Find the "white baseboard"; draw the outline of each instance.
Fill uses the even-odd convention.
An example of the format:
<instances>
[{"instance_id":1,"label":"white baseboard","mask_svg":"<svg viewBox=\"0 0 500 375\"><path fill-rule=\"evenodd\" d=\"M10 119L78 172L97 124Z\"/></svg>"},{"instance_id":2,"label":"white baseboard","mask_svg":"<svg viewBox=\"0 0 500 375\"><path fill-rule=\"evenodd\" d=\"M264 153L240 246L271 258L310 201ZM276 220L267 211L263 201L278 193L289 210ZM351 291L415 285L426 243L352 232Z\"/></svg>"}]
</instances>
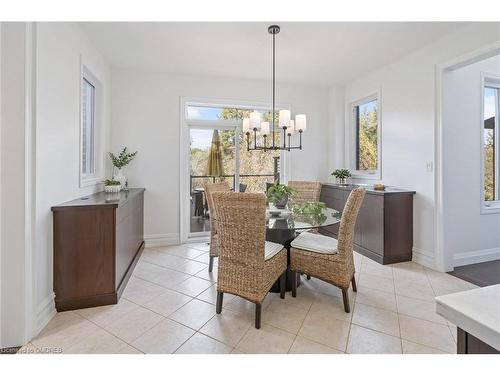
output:
<instances>
[{"instance_id":1,"label":"white baseboard","mask_svg":"<svg viewBox=\"0 0 500 375\"><path fill-rule=\"evenodd\" d=\"M55 304L54 300L56 295L52 292L38 305L37 310L36 320L33 335L35 338L39 333L49 322L56 314Z\"/></svg>"},{"instance_id":2,"label":"white baseboard","mask_svg":"<svg viewBox=\"0 0 500 375\"><path fill-rule=\"evenodd\" d=\"M413 247L412 252L412 261L421 265L429 268L434 269L436 268L435 259L434 253L432 252Z\"/></svg>"},{"instance_id":3,"label":"white baseboard","mask_svg":"<svg viewBox=\"0 0 500 375\"><path fill-rule=\"evenodd\" d=\"M168 233L166 234L160 234L146 235L144 236L145 240L145 247L155 247L175 245L179 244L180 242L178 233Z\"/></svg>"},{"instance_id":4,"label":"white baseboard","mask_svg":"<svg viewBox=\"0 0 500 375\"><path fill-rule=\"evenodd\" d=\"M465 265L478 263L496 260L500 260L500 247L496 248L486 249L480 250L458 253L454 255L454 266L456 267Z\"/></svg>"}]
</instances>

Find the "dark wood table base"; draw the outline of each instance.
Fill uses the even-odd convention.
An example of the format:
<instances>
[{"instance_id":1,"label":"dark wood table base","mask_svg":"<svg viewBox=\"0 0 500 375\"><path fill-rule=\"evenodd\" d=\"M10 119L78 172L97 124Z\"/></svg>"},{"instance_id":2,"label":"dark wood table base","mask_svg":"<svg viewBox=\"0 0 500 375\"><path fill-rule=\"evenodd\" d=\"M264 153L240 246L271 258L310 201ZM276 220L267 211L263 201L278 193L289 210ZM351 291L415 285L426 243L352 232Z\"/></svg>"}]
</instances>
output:
<instances>
[{"instance_id":1,"label":"dark wood table base","mask_svg":"<svg viewBox=\"0 0 500 375\"><path fill-rule=\"evenodd\" d=\"M269 241L282 244L287 250L287 262L288 268L286 271L286 291L292 291L292 273L289 268L290 262L290 254L291 242L296 238L297 234L294 229L288 230L278 230L280 231L266 229L266 240ZM275 293L280 293L279 282L279 278L273 285L269 291ZM297 286L301 285L300 284L300 275L297 275Z\"/></svg>"}]
</instances>

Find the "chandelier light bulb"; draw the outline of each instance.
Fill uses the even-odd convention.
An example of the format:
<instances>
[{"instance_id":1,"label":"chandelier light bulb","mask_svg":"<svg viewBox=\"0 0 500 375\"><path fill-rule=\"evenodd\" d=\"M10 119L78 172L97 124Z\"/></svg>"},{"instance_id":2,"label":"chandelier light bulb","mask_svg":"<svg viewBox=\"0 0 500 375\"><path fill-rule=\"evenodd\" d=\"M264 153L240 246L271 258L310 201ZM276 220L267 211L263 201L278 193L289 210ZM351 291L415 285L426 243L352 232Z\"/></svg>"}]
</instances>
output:
<instances>
[{"instance_id":1,"label":"chandelier light bulb","mask_svg":"<svg viewBox=\"0 0 500 375\"><path fill-rule=\"evenodd\" d=\"M291 117L291 113L290 110L280 110L279 113L279 127L281 128L290 126L289 125Z\"/></svg>"},{"instance_id":2,"label":"chandelier light bulb","mask_svg":"<svg viewBox=\"0 0 500 375\"><path fill-rule=\"evenodd\" d=\"M267 122L262 122L261 125L260 130L260 134L264 136L265 134L266 136L270 134L270 126L269 122L265 121Z\"/></svg>"},{"instance_id":3,"label":"chandelier light bulb","mask_svg":"<svg viewBox=\"0 0 500 375\"><path fill-rule=\"evenodd\" d=\"M307 127L306 124L306 115L304 114L297 114L295 117L295 130L298 131L305 131Z\"/></svg>"},{"instance_id":4,"label":"chandelier light bulb","mask_svg":"<svg viewBox=\"0 0 500 375\"><path fill-rule=\"evenodd\" d=\"M242 129L243 133L249 133L250 131L250 119L248 118L244 118L243 121L243 127Z\"/></svg>"},{"instance_id":5,"label":"chandelier light bulb","mask_svg":"<svg viewBox=\"0 0 500 375\"><path fill-rule=\"evenodd\" d=\"M254 112L251 112L249 122L250 120L250 127L253 129L260 129L261 121L261 116L260 112L256 111L252 111Z\"/></svg>"}]
</instances>

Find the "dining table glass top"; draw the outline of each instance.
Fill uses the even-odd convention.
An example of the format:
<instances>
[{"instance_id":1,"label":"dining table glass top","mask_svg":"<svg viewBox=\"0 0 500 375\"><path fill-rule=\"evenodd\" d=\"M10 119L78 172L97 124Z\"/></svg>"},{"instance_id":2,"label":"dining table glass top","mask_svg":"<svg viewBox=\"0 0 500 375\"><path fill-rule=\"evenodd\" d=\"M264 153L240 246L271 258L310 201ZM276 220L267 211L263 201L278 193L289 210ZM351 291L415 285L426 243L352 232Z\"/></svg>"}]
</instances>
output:
<instances>
[{"instance_id":1,"label":"dining table glass top","mask_svg":"<svg viewBox=\"0 0 500 375\"><path fill-rule=\"evenodd\" d=\"M266 229L271 230L298 230L318 228L340 223L341 212L330 208L324 207L320 209L307 210L295 209L278 209L272 206L266 209Z\"/></svg>"}]
</instances>

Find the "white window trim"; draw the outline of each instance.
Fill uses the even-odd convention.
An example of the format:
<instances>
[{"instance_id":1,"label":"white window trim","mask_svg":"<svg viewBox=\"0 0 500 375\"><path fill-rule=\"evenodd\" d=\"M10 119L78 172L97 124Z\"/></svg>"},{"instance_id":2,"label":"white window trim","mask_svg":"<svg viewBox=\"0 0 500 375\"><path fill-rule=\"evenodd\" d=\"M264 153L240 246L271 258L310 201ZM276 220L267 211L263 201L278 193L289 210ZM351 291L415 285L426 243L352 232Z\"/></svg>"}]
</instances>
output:
<instances>
[{"instance_id":1,"label":"white window trim","mask_svg":"<svg viewBox=\"0 0 500 375\"><path fill-rule=\"evenodd\" d=\"M500 75L492 74L483 72L481 75L480 100L480 124L479 128L480 152L480 179L481 183L480 190L480 200L481 214L500 214L500 200L490 201L485 201L484 192L484 157L483 153L484 141L484 95L485 87L494 87L500 89ZM496 101L495 138L495 144L500 146L500 126L499 122L500 118L499 112L500 108L500 94ZM499 163L496 163L496 181L500 183L500 167ZM495 156L498 161L500 152L499 147L495 147L496 154ZM500 184L497 184L496 189L500 190Z\"/></svg>"},{"instance_id":2,"label":"white window trim","mask_svg":"<svg viewBox=\"0 0 500 375\"><path fill-rule=\"evenodd\" d=\"M101 82L91 70L90 68L81 61L81 71L79 83L79 93L80 102L79 106L80 116L80 136L79 159L79 187L81 188L99 185L104 181L104 164L103 141L104 134L103 129L102 106L103 108L103 87ZM95 172L91 175L84 174L82 169L83 163L83 130L82 83L84 78L95 87L95 91L94 138L94 164Z\"/></svg>"},{"instance_id":3,"label":"white window trim","mask_svg":"<svg viewBox=\"0 0 500 375\"><path fill-rule=\"evenodd\" d=\"M220 121L216 121L192 119L187 119L187 106L229 107L234 108L264 110L268 111L269 103L226 100L199 98L180 97L180 148L181 152L180 157L180 184L180 242L184 243L194 238L201 240L207 238L207 233L197 234L190 234L189 219L189 175L184 171L188 170L190 153L189 144L189 132L190 128L203 128L216 123L220 126L236 129L242 132L242 121L225 121L223 126ZM281 159L280 180L286 184L291 173L290 162L290 152L281 151ZM290 105L276 104L276 110L285 109L290 109Z\"/></svg>"},{"instance_id":4,"label":"white window trim","mask_svg":"<svg viewBox=\"0 0 500 375\"><path fill-rule=\"evenodd\" d=\"M350 169L353 179L368 180L381 180L382 176L382 114L381 91L377 90L376 92L353 101L346 102L345 129L346 148L345 150L346 166ZM354 107L376 99L378 112L377 121L377 153L378 158L377 165L378 169L373 171L362 171L356 169L356 127L354 111Z\"/></svg>"}]
</instances>

